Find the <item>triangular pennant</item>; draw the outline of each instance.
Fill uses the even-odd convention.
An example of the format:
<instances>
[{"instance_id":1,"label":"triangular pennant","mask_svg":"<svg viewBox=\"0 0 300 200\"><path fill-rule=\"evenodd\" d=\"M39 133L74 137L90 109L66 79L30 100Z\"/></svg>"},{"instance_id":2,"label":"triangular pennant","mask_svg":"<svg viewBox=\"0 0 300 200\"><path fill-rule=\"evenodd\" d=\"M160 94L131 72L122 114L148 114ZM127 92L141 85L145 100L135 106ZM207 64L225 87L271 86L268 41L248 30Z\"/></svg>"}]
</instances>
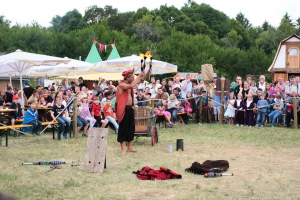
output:
<instances>
[{"instance_id":1,"label":"triangular pennant","mask_svg":"<svg viewBox=\"0 0 300 200\"><path fill-rule=\"evenodd\" d=\"M85 61L85 62L92 63L96 63L102 61L102 60L99 54L95 44L93 43L89 53Z\"/></svg>"},{"instance_id":2,"label":"triangular pennant","mask_svg":"<svg viewBox=\"0 0 300 200\"><path fill-rule=\"evenodd\" d=\"M114 46L107 60L112 60L113 59L120 58L120 55L119 54L116 46Z\"/></svg>"}]
</instances>

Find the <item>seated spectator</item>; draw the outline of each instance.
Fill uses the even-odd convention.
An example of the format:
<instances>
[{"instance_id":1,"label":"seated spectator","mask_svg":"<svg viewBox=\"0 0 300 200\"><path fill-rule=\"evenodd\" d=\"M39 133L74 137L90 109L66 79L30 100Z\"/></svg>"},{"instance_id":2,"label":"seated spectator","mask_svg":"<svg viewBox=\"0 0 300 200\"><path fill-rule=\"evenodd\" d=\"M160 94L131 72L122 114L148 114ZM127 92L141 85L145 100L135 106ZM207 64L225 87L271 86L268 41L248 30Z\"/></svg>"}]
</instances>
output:
<instances>
[{"instance_id":1,"label":"seated spectator","mask_svg":"<svg viewBox=\"0 0 300 200\"><path fill-rule=\"evenodd\" d=\"M252 90L256 95L257 91L256 82L255 81L251 81L250 85L250 89L252 89Z\"/></svg>"},{"instance_id":2,"label":"seated spectator","mask_svg":"<svg viewBox=\"0 0 300 200\"><path fill-rule=\"evenodd\" d=\"M5 104L9 106L10 105L12 104L13 100L12 100L14 93L13 95L12 88L11 87L7 87L7 91L5 93Z\"/></svg>"},{"instance_id":3,"label":"seated spectator","mask_svg":"<svg viewBox=\"0 0 300 200\"><path fill-rule=\"evenodd\" d=\"M158 87L157 96L156 94L155 99L161 99L159 100L168 99L169 96L167 92L164 92L164 91L161 86L159 89Z\"/></svg>"},{"instance_id":4,"label":"seated spectator","mask_svg":"<svg viewBox=\"0 0 300 200\"><path fill-rule=\"evenodd\" d=\"M292 98L287 98L286 101L286 123L287 127L288 127L292 126L290 125L291 119L294 119L294 105L293 103L294 99ZM298 124L300 124L300 100L298 97L296 101L297 111L297 116ZM293 97L297 97L297 92L296 90L292 90L291 95Z\"/></svg>"},{"instance_id":5,"label":"seated spectator","mask_svg":"<svg viewBox=\"0 0 300 200\"><path fill-rule=\"evenodd\" d=\"M175 122L177 119L177 115L179 111L183 111L183 107L181 106L181 102L176 98L175 94L171 94L168 100L168 107L167 112L168 110L171 114L173 118L173 122ZM184 122L181 116L178 116L179 119L182 124L184 124Z\"/></svg>"},{"instance_id":6,"label":"seated spectator","mask_svg":"<svg viewBox=\"0 0 300 200\"><path fill-rule=\"evenodd\" d=\"M23 124L29 124L33 125L32 127L28 127L24 128L23 129L22 131L26 133L32 130L32 134L34 134L38 136L40 136L40 134L38 132L42 124L42 123L38 118L38 111L36 109L36 101L34 100L30 100L28 101L29 109L26 111L24 119L22 123Z\"/></svg>"},{"instance_id":7,"label":"seated spectator","mask_svg":"<svg viewBox=\"0 0 300 200\"><path fill-rule=\"evenodd\" d=\"M101 100L101 104L102 110L105 104L106 104L106 101L109 97L109 99L113 99L114 96L112 92L108 91L105 93L105 97Z\"/></svg>"},{"instance_id":8,"label":"seated spectator","mask_svg":"<svg viewBox=\"0 0 300 200\"><path fill-rule=\"evenodd\" d=\"M81 105L80 110L81 108L80 115L81 117L86 120L89 121L90 125L90 127L94 127L95 123L96 123L96 119L92 116L90 110L89 111L88 98L86 97L82 97L81 100Z\"/></svg>"},{"instance_id":9,"label":"seated spectator","mask_svg":"<svg viewBox=\"0 0 300 200\"><path fill-rule=\"evenodd\" d=\"M49 95L49 91L47 89L43 89L42 92L42 96L43 96L45 101L47 105L48 106L52 106L53 98Z\"/></svg>"},{"instance_id":10,"label":"seated spectator","mask_svg":"<svg viewBox=\"0 0 300 200\"><path fill-rule=\"evenodd\" d=\"M281 102L281 97L282 96L278 95L276 97L275 105L274 103L273 108L274 110L269 114L268 118L269 117L271 123L271 127L274 127L277 119L278 118L282 116L282 113L284 105L282 101Z\"/></svg>"},{"instance_id":11,"label":"seated spectator","mask_svg":"<svg viewBox=\"0 0 300 200\"><path fill-rule=\"evenodd\" d=\"M119 126L115 119L115 114L112 108L111 103L111 99L108 98L106 101L106 103L103 108L103 111L105 119L109 121L111 123L112 123L115 128L116 132L118 133Z\"/></svg>"},{"instance_id":12,"label":"seated spectator","mask_svg":"<svg viewBox=\"0 0 300 200\"><path fill-rule=\"evenodd\" d=\"M157 93L156 83L152 83L152 86L150 90L152 100L153 99L156 97Z\"/></svg>"},{"instance_id":13,"label":"seated spectator","mask_svg":"<svg viewBox=\"0 0 300 200\"><path fill-rule=\"evenodd\" d=\"M67 132L71 131L70 130L70 125L71 123L69 119L65 117L64 118L64 114L65 108L63 104L62 106L62 99L59 97L57 97L56 102L56 104L52 107L51 116L54 122L57 121L59 124L59 129L57 135L58 140L62 139L61 138L61 135L63 135L64 139L67 139Z\"/></svg>"},{"instance_id":14,"label":"seated spectator","mask_svg":"<svg viewBox=\"0 0 300 200\"><path fill-rule=\"evenodd\" d=\"M36 104L39 104L39 94L38 90L34 90L32 94L28 100L28 102L33 100Z\"/></svg>"},{"instance_id":15,"label":"seated spectator","mask_svg":"<svg viewBox=\"0 0 300 200\"><path fill-rule=\"evenodd\" d=\"M82 137L86 137L88 136L87 131L89 126L89 122L88 122L80 116L81 109L79 109L81 103L82 102L78 101L77 110L77 132L79 132L82 127L84 127ZM69 107L69 114L71 118L72 120L73 118L74 106L72 102Z\"/></svg>"},{"instance_id":16,"label":"seated spectator","mask_svg":"<svg viewBox=\"0 0 300 200\"><path fill-rule=\"evenodd\" d=\"M15 111L11 111L9 114L10 119L11 123L11 125L15 125L15 120L21 119L22 117L21 106L19 102L21 101L19 101L19 97L18 95L14 95L12 99L13 102L12 103L10 106L10 109L15 109ZM17 137L18 135L16 131L14 131L14 137Z\"/></svg>"},{"instance_id":17,"label":"seated spectator","mask_svg":"<svg viewBox=\"0 0 300 200\"><path fill-rule=\"evenodd\" d=\"M91 114L94 118L96 121L96 125L94 126L98 127L105 128L106 124L107 126L108 121L107 119L103 119L101 113L101 108L99 98L95 97L97 98L94 98L94 100L92 104L91 110Z\"/></svg>"},{"instance_id":18,"label":"seated spectator","mask_svg":"<svg viewBox=\"0 0 300 200\"><path fill-rule=\"evenodd\" d=\"M138 89L138 94L136 98L138 102L137 106L138 105L139 106L149 106L149 102L147 98L143 95L143 91L142 89Z\"/></svg>"},{"instance_id":19,"label":"seated spectator","mask_svg":"<svg viewBox=\"0 0 300 200\"><path fill-rule=\"evenodd\" d=\"M168 105L167 100L162 100L162 102L157 104L158 109L156 111L156 115L162 114L162 116L163 114L168 123L167 124L168 127L172 128L174 125L171 121L171 116L170 112L169 112L166 110Z\"/></svg>"}]
</instances>

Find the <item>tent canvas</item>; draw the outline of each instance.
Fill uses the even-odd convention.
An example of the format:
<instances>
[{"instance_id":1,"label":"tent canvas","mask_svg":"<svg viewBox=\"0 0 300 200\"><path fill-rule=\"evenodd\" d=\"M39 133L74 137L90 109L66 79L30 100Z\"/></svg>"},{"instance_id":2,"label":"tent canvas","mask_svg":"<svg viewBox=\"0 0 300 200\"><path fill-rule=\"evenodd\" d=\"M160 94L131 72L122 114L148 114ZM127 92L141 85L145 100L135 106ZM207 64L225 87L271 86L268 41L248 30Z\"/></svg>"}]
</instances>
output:
<instances>
[{"instance_id":1,"label":"tent canvas","mask_svg":"<svg viewBox=\"0 0 300 200\"><path fill-rule=\"evenodd\" d=\"M94 63L101 62L102 60L94 43L93 43L89 53L85 61L86 62L90 63Z\"/></svg>"},{"instance_id":2,"label":"tent canvas","mask_svg":"<svg viewBox=\"0 0 300 200\"><path fill-rule=\"evenodd\" d=\"M120 56L116 47L117 46L114 46L107 60L111 60L115 59L120 58Z\"/></svg>"}]
</instances>

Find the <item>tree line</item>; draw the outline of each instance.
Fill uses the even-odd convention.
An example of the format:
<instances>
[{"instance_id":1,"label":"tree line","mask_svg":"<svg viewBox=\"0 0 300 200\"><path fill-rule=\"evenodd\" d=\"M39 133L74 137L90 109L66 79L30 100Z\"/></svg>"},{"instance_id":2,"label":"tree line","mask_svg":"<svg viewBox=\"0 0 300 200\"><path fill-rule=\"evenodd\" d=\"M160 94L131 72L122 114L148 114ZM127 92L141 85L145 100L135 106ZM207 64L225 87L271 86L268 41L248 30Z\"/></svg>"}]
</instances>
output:
<instances>
[{"instance_id":1,"label":"tree line","mask_svg":"<svg viewBox=\"0 0 300 200\"><path fill-rule=\"evenodd\" d=\"M110 44L116 41L116 45L120 55L125 56L141 53L151 50L154 58L178 65L178 72L199 72L202 64L211 63L214 67L214 71L220 76L232 79L237 75L245 76L249 74L266 74L268 68L271 64L279 44L283 39L293 34L300 34L300 18L293 21L287 13L282 17L278 27L273 27L265 20L261 26L254 27L244 14L240 12L232 19L222 12L206 4L198 4L192 0L188 0L181 9L171 6L161 5L159 9L150 10L144 7L132 12L121 12L111 6L99 7L95 5L88 7L83 15L76 10L69 11L63 16L53 16L50 27L43 27L36 22L24 26L18 25L11 26L11 22L0 14L0 52L12 52L18 49L25 51L76 59L80 56L85 59L89 53L94 37L102 44ZM111 47L105 51L99 52L104 61L110 55Z\"/></svg>"}]
</instances>

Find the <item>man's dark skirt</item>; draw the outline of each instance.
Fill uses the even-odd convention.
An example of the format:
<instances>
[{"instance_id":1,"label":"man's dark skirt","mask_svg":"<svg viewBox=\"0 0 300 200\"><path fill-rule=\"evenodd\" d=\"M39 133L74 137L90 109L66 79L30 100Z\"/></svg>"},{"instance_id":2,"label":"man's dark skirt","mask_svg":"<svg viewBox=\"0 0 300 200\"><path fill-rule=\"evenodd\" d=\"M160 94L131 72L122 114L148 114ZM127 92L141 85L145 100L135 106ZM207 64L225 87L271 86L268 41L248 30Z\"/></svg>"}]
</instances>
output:
<instances>
[{"instance_id":1,"label":"man's dark skirt","mask_svg":"<svg viewBox=\"0 0 300 200\"><path fill-rule=\"evenodd\" d=\"M128 142L133 141L134 138L135 126L134 111L131 106L130 108L125 108L125 112L123 120L119 123L119 125L118 136L117 141L121 143L121 142L128 141Z\"/></svg>"}]
</instances>

